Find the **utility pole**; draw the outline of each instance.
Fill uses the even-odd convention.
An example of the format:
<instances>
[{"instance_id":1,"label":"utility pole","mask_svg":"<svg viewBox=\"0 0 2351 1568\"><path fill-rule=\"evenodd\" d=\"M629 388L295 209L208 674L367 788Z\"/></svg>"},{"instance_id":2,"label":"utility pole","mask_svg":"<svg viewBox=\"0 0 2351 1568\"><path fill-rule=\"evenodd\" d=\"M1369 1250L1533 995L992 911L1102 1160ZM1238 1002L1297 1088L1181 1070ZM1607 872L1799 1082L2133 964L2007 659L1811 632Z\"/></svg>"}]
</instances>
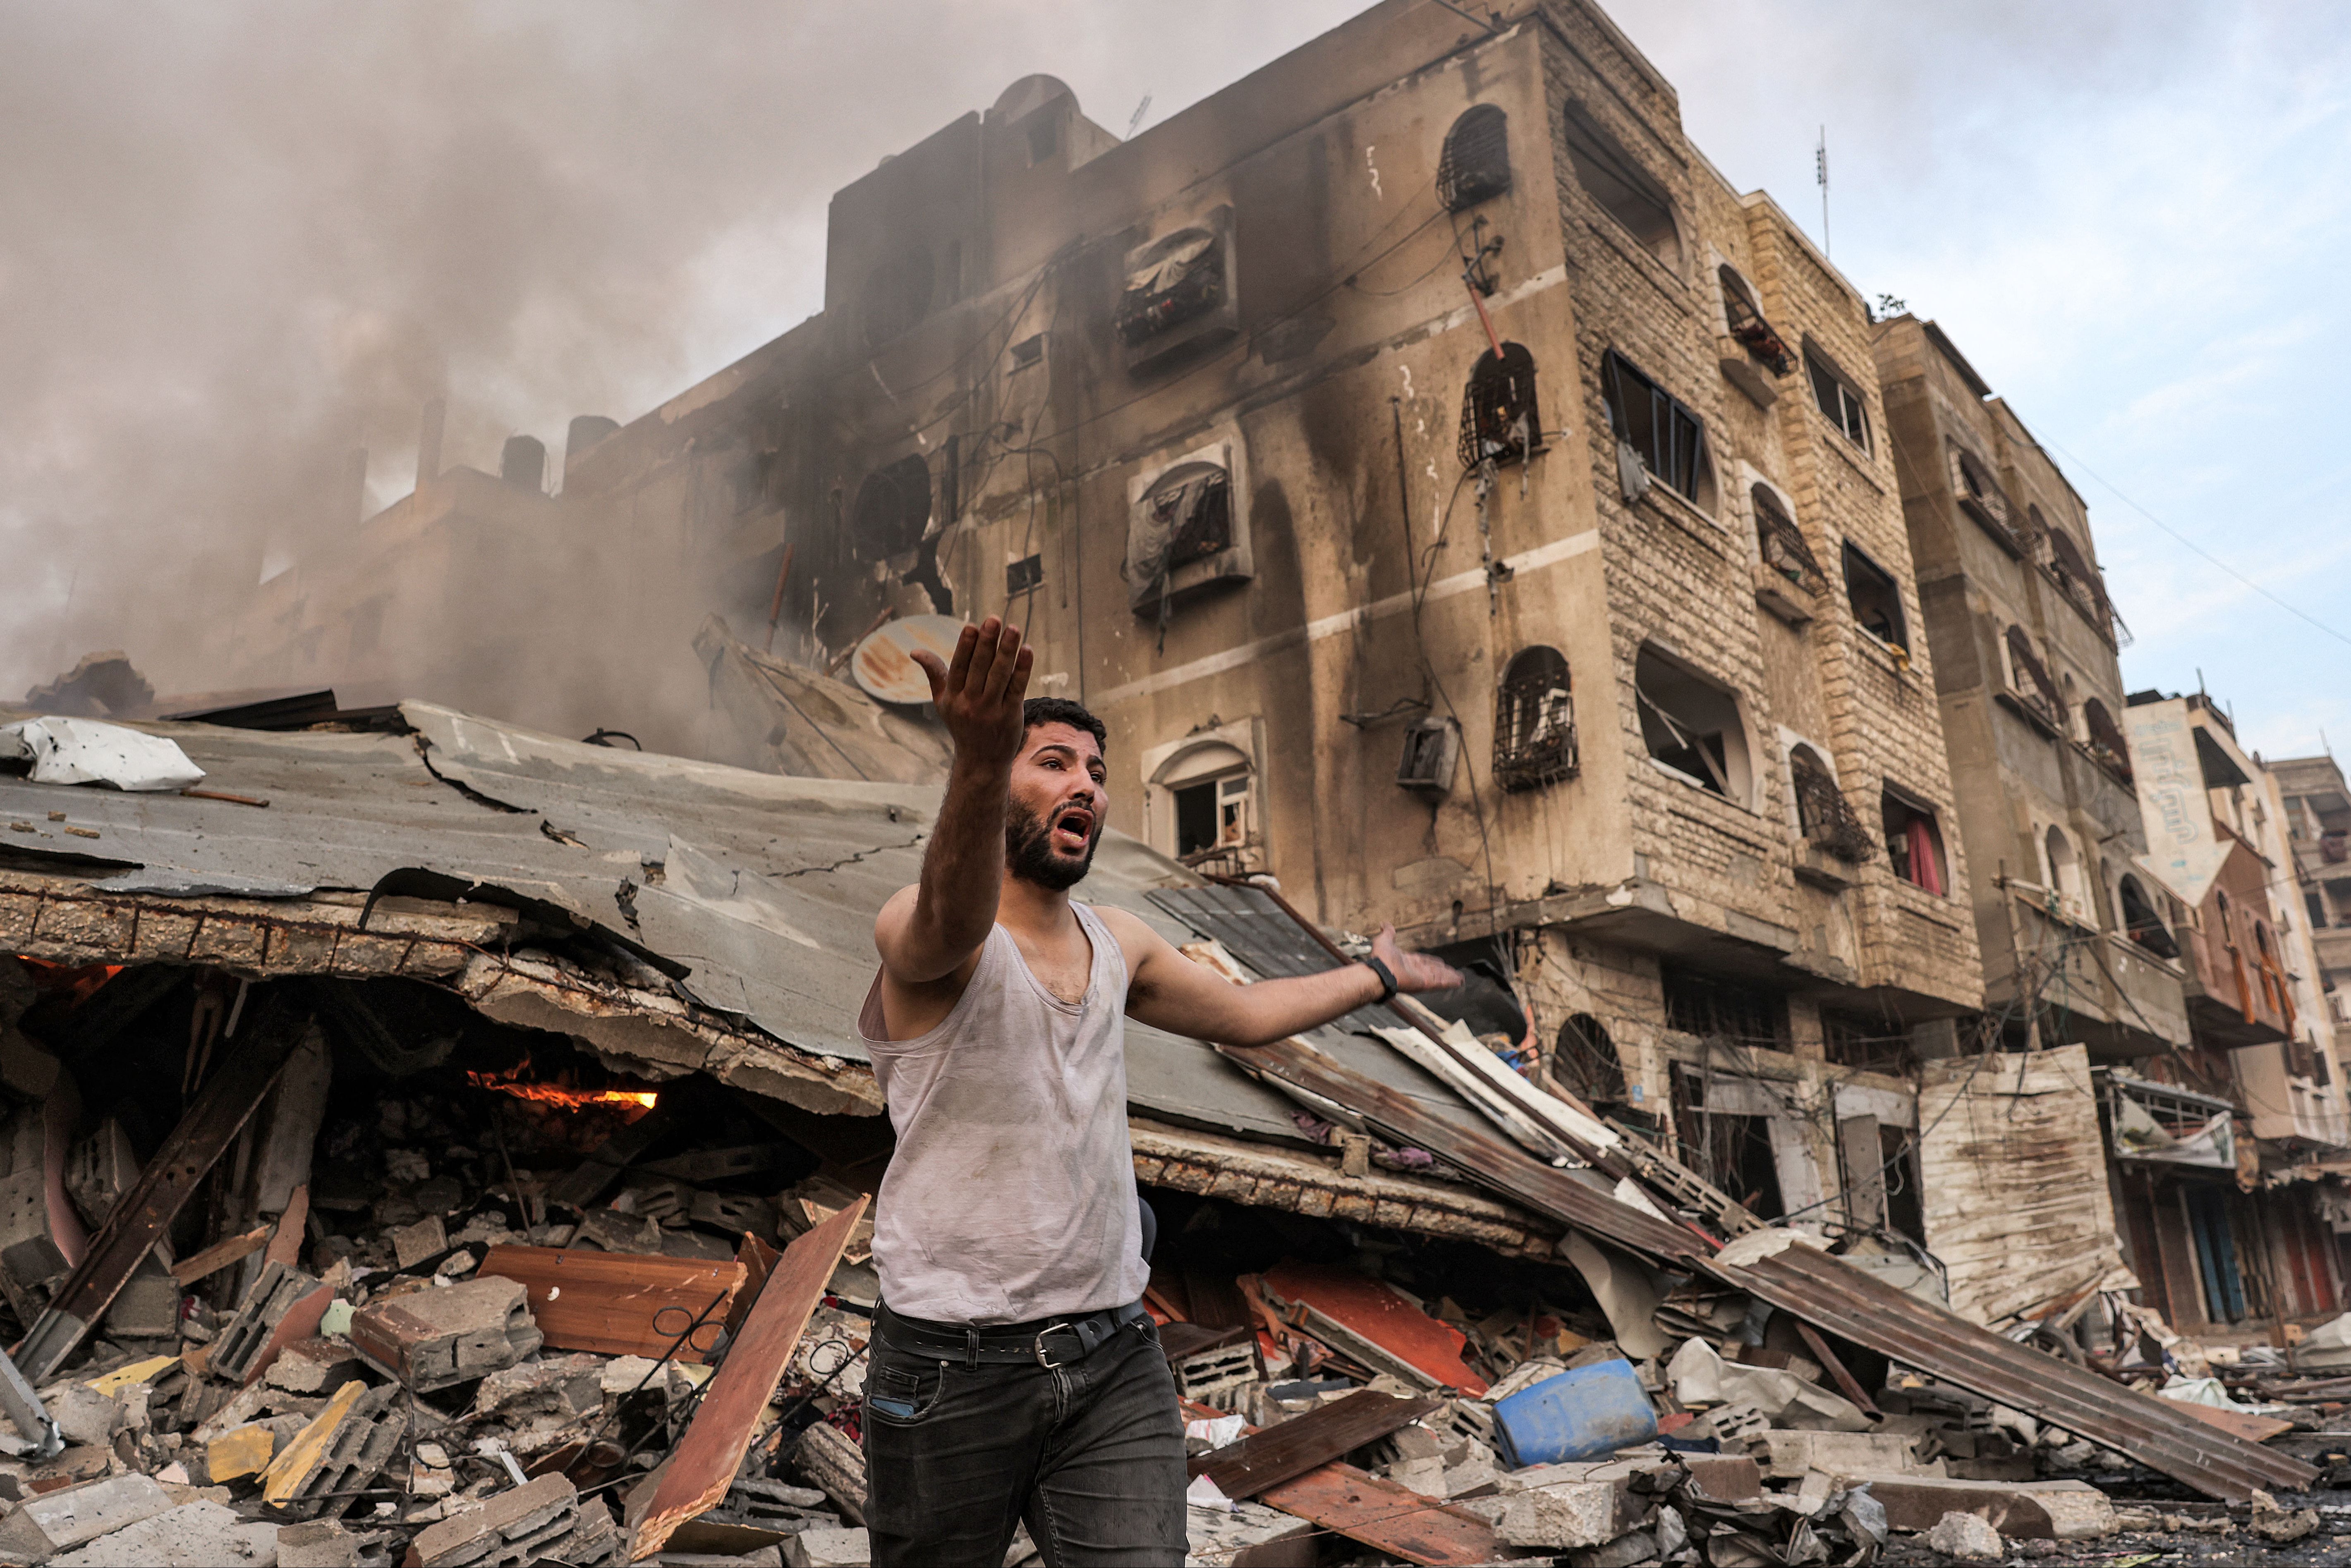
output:
<instances>
[{"instance_id":1,"label":"utility pole","mask_svg":"<svg viewBox=\"0 0 2351 1568\"><path fill-rule=\"evenodd\" d=\"M1823 247L1824 255L1833 256L1829 218L1829 169L1824 124L1820 127L1819 139L1816 147L1816 182L1820 189L1823 213Z\"/></svg>"}]
</instances>

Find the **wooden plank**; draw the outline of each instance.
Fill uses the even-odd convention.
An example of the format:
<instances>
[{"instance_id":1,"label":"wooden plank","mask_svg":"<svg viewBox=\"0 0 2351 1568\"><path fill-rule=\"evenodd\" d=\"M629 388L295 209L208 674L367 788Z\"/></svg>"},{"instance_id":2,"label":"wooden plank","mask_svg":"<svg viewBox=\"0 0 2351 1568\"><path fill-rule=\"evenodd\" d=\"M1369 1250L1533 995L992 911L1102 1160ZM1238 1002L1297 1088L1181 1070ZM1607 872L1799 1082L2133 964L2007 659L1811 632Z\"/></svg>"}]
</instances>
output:
<instances>
[{"instance_id":1,"label":"wooden plank","mask_svg":"<svg viewBox=\"0 0 2351 1568\"><path fill-rule=\"evenodd\" d=\"M1351 1271L1286 1262L1261 1276L1268 1292L1285 1302L1301 1304L1337 1324L1341 1329L1402 1365L1396 1371L1408 1381L1458 1388L1473 1397L1484 1395L1488 1384L1461 1360L1467 1336L1448 1324L1430 1315L1384 1282ZM1332 1346L1361 1360L1357 1348L1343 1342ZM1329 1340L1311 1318L1301 1326Z\"/></svg>"},{"instance_id":2,"label":"wooden plank","mask_svg":"<svg viewBox=\"0 0 2351 1568\"><path fill-rule=\"evenodd\" d=\"M867 1205L862 1196L788 1246L771 1271L653 1490L631 1548L630 1562L640 1561L660 1551L678 1527L722 1501L737 1477L756 1428Z\"/></svg>"},{"instance_id":3,"label":"wooden plank","mask_svg":"<svg viewBox=\"0 0 2351 1568\"><path fill-rule=\"evenodd\" d=\"M1879 1418L1883 1413L1874 1404L1862 1386L1838 1357L1822 1334L1810 1324L1796 1319L1797 1330L1801 1338L1831 1376L1846 1398L1867 1416Z\"/></svg>"},{"instance_id":4,"label":"wooden plank","mask_svg":"<svg viewBox=\"0 0 2351 1568\"><path fill-rule=\"evenodd\" d=\"M1367 1388L1189 1460L1189 1474L1207 1477L1228 1498L1243 1501L1306 1474L1440 1407L1443 1402L1432 1397L1406 1400Z\"/></svg>"},{"instance_id":5,"label":"wooden plank","mask_svg":"<svg viewBox=\"0 0 2351 1568\"><path fill-rule=\"evenodd\" d=\"M269 1241L276 1228L272 1225L265 1224L243 1234L226 1239L172 1264L170 1271L174 1280L183 1287L202 1280L259 1250Z\"/></svg>"},{"instance_id":6,"label":"wooden plank","mask_svg":"<svg viewBox=\"0 0 2351 1568\"><path fill-rule=\"evenodd\" d=\"M675 1352L677 1360L700 1364L723 1326L728 1304L744 1282L746 1267L738 1261L680 1260L656 1256L512 1245L490 1246L477 1274L519 1280L528 1291L532 1316L549 1347L609 1355L663 1355L686 1324L717 1303L703 1328Z\"/></svg>"},{"instance_id":7,"label":"wooden plank","mask_svg":"<svg viewBox=\"0 0 2351 1568\"><path fill-rule=\"evenodd\" d=\"M1465 1510L1434 1502L1405 1488L1347 1465L1335 1463L1322 1467L1266 1493L1260 1501L1407 1562L1435 1567L1493 1563L1500 1557L1492 1526Z\"/></svg>"},{"instance_id":8,"label":"wooden plank","mask_svg":"<svg viewBox=\"0 0 2351 1568\"><path fill-rule=\"evenodd\" d=\"M2186 1411L2217 1428L2250 1442L2260 1443L2293 1428L2293 1422L2252 1413L2236 1411L2188 1401L2178 1401Z\"/></svg>"},{"instance_id":9,"label":"wooden plank","mask_svg":"<svg viewBox=\"0 0 2351 1568\"><path fill-rule=\"evenodd\" d=\"M1161 1325L1159 1332L1160 1344L1165 1356L1172 1364L1205 1351L1249 1338L1249 1330L1246 1324L1221 1329L1179 1321Z\"/></svg>"}]
</instances>

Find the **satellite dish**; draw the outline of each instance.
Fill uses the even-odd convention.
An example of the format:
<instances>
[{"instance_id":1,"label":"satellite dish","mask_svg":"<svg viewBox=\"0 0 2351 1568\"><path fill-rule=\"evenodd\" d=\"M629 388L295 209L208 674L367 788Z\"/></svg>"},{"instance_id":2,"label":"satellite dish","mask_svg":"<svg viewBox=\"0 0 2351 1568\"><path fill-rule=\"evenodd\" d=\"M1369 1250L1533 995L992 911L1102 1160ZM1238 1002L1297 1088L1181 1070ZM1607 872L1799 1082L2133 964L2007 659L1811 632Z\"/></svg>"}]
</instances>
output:
<instances>
[{"instance_id":1,"label":"satellite dish","mask_svg":"<svg viewBox=\"0 0 2351 1568\"><path fill-rule=\"evenodd\" d=\"M879 701L903 705L927 703L932 698L927 676L911 656L917 649L931 651L944 661L951 659L966 622L947 616L925 615L893 619L864 638L849 664L856 685Z\"/></svg>"}]
</instances>

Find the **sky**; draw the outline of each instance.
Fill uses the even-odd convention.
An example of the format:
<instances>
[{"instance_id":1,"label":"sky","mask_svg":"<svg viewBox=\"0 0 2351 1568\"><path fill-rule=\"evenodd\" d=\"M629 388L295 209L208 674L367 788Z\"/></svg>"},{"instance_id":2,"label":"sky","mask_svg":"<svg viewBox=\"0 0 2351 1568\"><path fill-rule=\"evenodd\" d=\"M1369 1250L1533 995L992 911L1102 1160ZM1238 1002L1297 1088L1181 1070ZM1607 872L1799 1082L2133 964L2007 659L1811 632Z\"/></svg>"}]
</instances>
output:
<instances>
[{"instance_id":1,"label":"sky","mask_svg":"<svg viewBox=\"0 0 2351 1568\"><path fill-rule=\"evenodd\" d=\"M356 520L348 454L366 448L370 510L409 488L419 406L438 392L451 404L444 462L493 469L507 434L535 433L557 452L573 413L631 418L799 322L819 306L830 192L1033 70L1061 77L1098 124L1149 127L1353 14L1343 0L913 0L898 5L525 3L340 5L0 0L0 692L16 693L95 648L122 647L169 690L211 602L241 592L306 529ZM2351 739L2351 540L2335 389L2351 339L2337 252L2351 237L2351 9L2330 0L2085 0L1865 6L1849 0L1618 0L1610 14L1677 87L1692 139L1739 188L1761 188L1822 238L1813 148L1825 127L1830 162L1828 249L1856 286L1937 319L2065 469L2090 504L2101 563L2135 640L2122 657L2129 686L2209 691L2231 707L2245 742L2276 757Z\"/></svg>"}]
</instances>

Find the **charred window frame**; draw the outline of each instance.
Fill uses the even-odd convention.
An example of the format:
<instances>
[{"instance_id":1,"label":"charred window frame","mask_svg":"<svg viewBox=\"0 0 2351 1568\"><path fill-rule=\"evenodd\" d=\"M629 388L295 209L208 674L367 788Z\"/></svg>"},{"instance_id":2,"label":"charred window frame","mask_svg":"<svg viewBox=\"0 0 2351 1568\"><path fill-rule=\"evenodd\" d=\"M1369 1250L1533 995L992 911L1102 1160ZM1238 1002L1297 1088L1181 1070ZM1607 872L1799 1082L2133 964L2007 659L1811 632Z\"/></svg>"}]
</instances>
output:
<instances>
[{"instance_id":1,"label":"charred window frame","mask_svg":"<svg viewBox=\"0 0 2351 1568\"><path fill-rule=\"evenodd\" d=\"M1849 607L1857 626L1892 649L1907 656L1908 646L1906 614L1898 581L1848 540L1843 546L1843 568Z\"/></svg>"},{"instance_id":2,"label":"charred window frame","mask_svg":"<svg viewBox=\"0 0 2351 1568\"><path fill-rule=\"evenodd\" d=\"M859 487L851 514L852 556L862 564L885 561L916 548L922 542L933 513L933 492L929 467L921 455L910 455L868 473Z\"/></svg>"},{"instance_id":3,"label":"charred window frame","mask_svg":"<svg viewBox=\"0 0 2351 1568\"><path fill-rule=\"evenodd\" d=\"M1514 792L1531 790L1574 775L1579 763L1569 666L1562 654L1546 646L1525 648L1512 659L1497 691L1493 776L1502 789Z\"/></svg>"},{"instance_id":4,"label":"charred window frame","mask_svg":"<svg viewBox=\"0 0 2351 1568\"><path fill-rule=\"evenodd\" d=\"M2034 649L2030 636L2020 624L2011 623L2003 637L2011 670L2011 688L2014 694L2062 734L2066 727L2066 713L2062 691Z\"/></svg>"},{"instance_id":5,"label":"charred window frame","mask_svg":"<svg viewBox=\"0 0 2351 1568\"><path fill-rule=\"evenodd\" d=\"M1627 1100L1627 1085L1622 1061L1609 1031L1598 1018L1586 1012L1571 1015L1561 1026L1551 1062L1552 1076L1588 1105L1618 1106Z\"/></svg>"},{"instance_id":6,"label":"charred window frame","mask_svg":"<svg viewBox=\"0 0 2351 1568\"><path fill-rule=\"evenodd\" d=\"M1724 1039L1744 1045L1781 1050L1788 1035L1786 998L1778 992L1722 980L1667 965L1659 966L1667 1028L1705 1039Z\"/></svg>"},{"instance_id":7,"label":"charred window frame","mask_svg":"<svg viewBox=\"0 0 2351 1568\"><path fill-rule=\"evenodd\" d=\"M1664 265L1677 271L1681 264L1678 233L1670 195L1584 112L1571 104L1562 116L1562 140L1580 185L1636 243Z\"/></svg>"},{"instance_id":8,"label":"charred window frame","mask_svg":"<svg viewBox=\"0 0 2351 1568\"><path fill-rule=\"evenodd\" d=\"M1940 898L1949 896L1951 887L1947 854L1935 809L1888 784L1881 796L1881 822L1890 868L1897 878Z\"/></svg>"},{"instance_id":9,"label":"charred window frame","mask_svg":"<svg viewBox=\"0 0 2351 1568\"><path fill-rule=\"evenodd\" d=\"M2127 738L2110 711L2099 699L2092 696L2084 702L2082 711L2087 736L2086 747L2094 757L2128 785L2135 783Z\"/></svg>"},{"instance_id":10,"label":"charred window frame","mask_svg":"<svg viewBox=\"0 0 2351 1568\"><path fill-rule=\"evenodd\" d=\"M1771 487L1759 482L1750 487L1750 501L1756 522L1759 548L1763 563L1796 587L1814 594L1826 586L1825 574L1794 519Z\"/></svg>"},{"instance_id":11,"label":"charred window frame","mask_svg":"<svg viewBox=\"0 0 2351 1568\"><path fill-rule=\"evenodd\" d=\"M1476 105L1464 112L1448 130L1442 148L1437 178L1439 198L1448 212L1458 213L1508 191L1511 184L1506 112L1493 105Z\"/></svg>"},{"instance_id":12,"label":"charred window frame","mask_svg":"<svg viewBox=\"0 0 2351 1568\"><path fill-rule=\"evenodd\" d=\"M1459 455L1464 468L1475 468L1484 462L1507 462L1520 460L1542 448L1542 431L1538 400L1535 365L1530 351L1516 342L1504 343L1499 358L1490 348L1477 360L1466 388L1458 441Z\"/></svg>"},{"instance_id":13,"label":"charred window frame","mask_svg":"<svg viewBox=\"0 0 2351 1568\"><path fill-rule=\"evenodd\" d=\"M1866 826L1837 784L1823 760L1808 745L1798 744L1790 751L1789 768L1800 829L1807 842L1850 864L1863 864L1874 857L1876 847Z\"/></svg>"},{"instance_id":14,"label":"charred window frame","mask_svg":"<svg viewBox=\"0 0 2351 1568\"><path fill-rule=\"evenodd\" d=\"M2126 873L2117 882L2117 898L2126 932L2131 940L2152 954L2168 961L2177 961L2181 955L2178 941L2137 876Z\"/></svg>"},{"instance_id":15,"label":"charred window frame","mask_svg":"<svg viewBox=\"0 0 2351 1568\"><path fill-rule=\"evenodd\" d=\"M1746 349L1749 355L1778 376L1785 376L1794 369L1795 358L1784 341L1764 318L1753 291L1737 270L1726 263L1717 268L1729 334Z\"/></svg>"},{"instance_id":16,"label":"charred window frame","mask_svg":"<svg viewBox=\"0 0 2351 1568\"><path fill-rule=\"evenodd\" d=\"M1204 227L1182 230L1154 244L1130 269L1116 310L1113 326L1123 342L1132 348L1217 308L1228 296L1222 248L1214 231Z\"/></svg>"},{"instance_id":17,"label":"charred window frame","mask_svg":"<svg viewBox=\"0 0 2351 1568\"><path fill-rule=\"evenodd\" d=\"M1874 452L1865 401L1857 383L1839 368L1816 346L1807 341L1802 351L1808 376L1817 408L1845 438L1865 453Z\"/></svg>"},{"instance_id":18,"label":"charred window frame","mask_svg":"<svg viewBox=\"0 0 2351 1568\"><path fill-rule=\"evenodd\" d=\"M1600 368L1601 388L1612 431L1621 447L1631 450L1649 475L1691 503L1704 509L1712 477L1706 428L1700 418L1613 348L1603 354Z\"/></svg>"}]
</instances>

